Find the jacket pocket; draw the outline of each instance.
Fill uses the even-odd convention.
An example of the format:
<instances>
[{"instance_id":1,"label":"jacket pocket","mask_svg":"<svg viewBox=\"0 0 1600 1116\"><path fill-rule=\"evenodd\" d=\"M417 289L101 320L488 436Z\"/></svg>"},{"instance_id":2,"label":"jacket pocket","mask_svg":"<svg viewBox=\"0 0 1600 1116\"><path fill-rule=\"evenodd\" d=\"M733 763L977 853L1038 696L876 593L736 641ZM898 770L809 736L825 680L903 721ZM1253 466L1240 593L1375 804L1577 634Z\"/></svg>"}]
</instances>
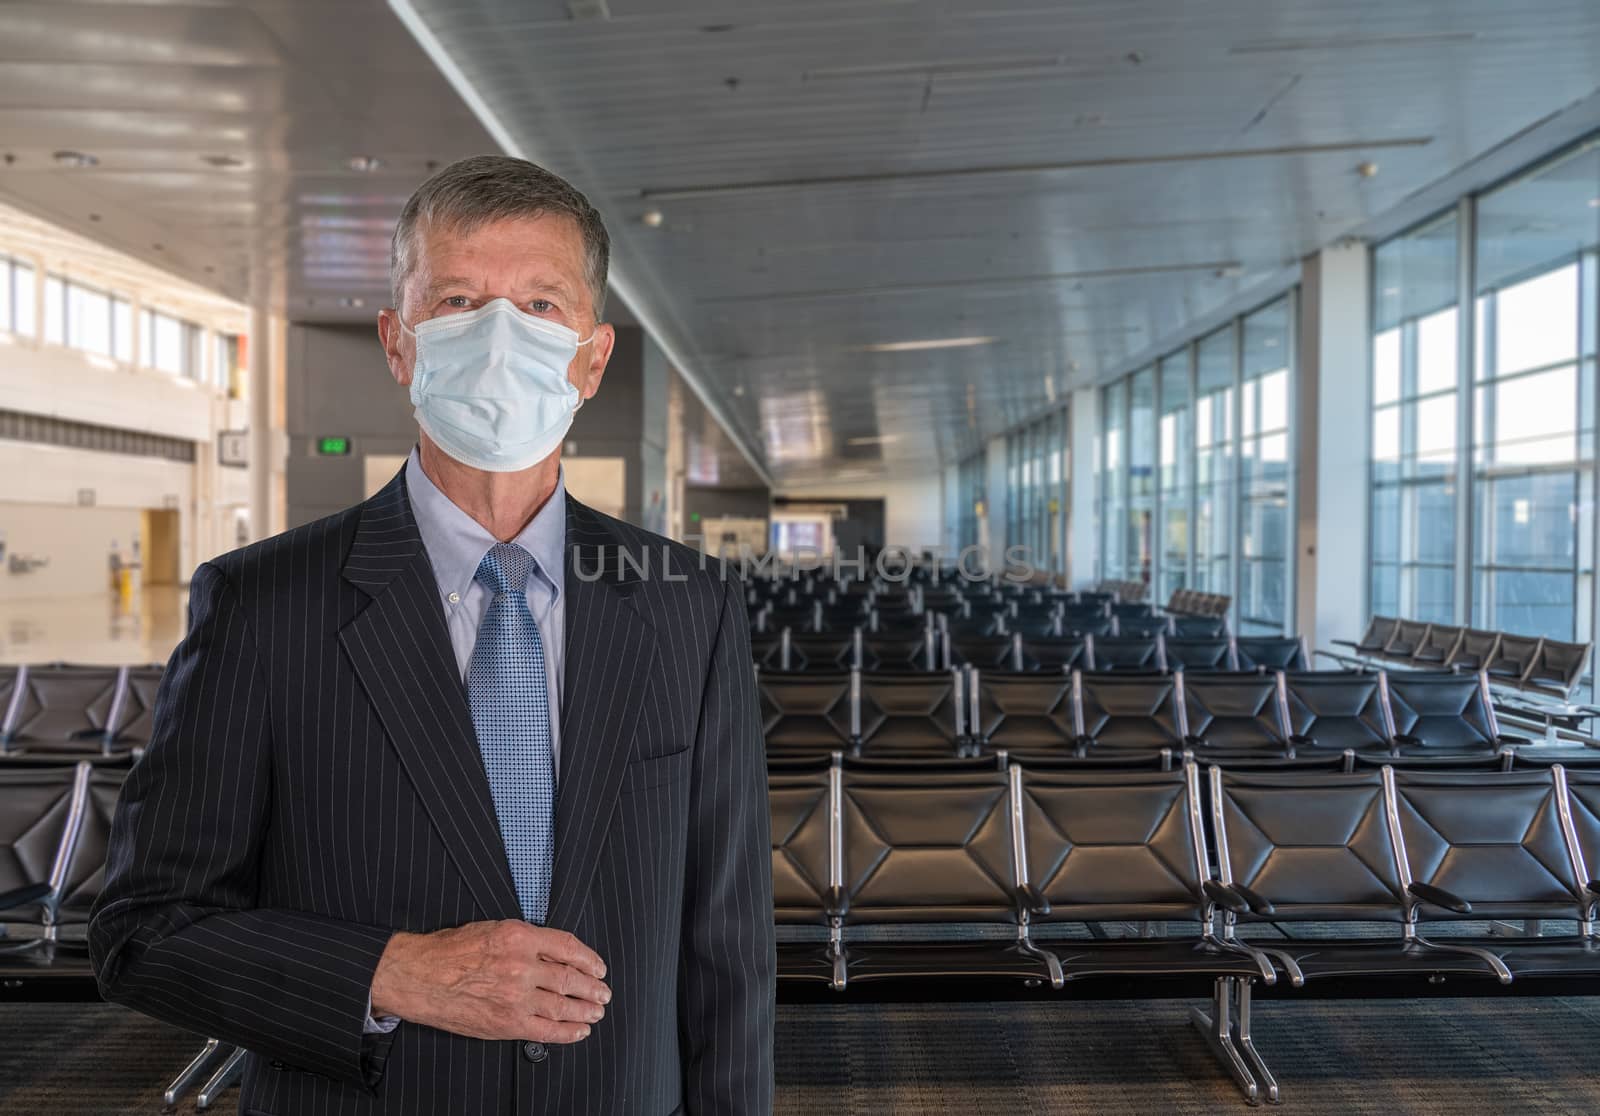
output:
<instances>
[{"instance_id":1,"label":"jacket pocket","mask_svg":"<svg viewBox=\"0 0 1600 1116\"><path fill-rule=\"evenodd\" d=\"M692 746L669 754L631 760L624 773L622 788L622 793L630 793L686 779L690 770L693 751Z\"/></svg>"}]
</instances>

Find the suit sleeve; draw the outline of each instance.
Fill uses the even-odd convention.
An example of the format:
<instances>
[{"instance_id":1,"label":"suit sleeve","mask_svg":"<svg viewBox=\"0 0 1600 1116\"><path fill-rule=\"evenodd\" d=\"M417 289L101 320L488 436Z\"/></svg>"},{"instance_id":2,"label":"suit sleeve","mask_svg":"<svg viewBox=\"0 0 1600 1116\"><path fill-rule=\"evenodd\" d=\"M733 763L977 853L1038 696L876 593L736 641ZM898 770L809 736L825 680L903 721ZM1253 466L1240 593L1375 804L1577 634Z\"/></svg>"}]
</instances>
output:
<instances>
[{"instance_id":1,"label":"suit sleeve","mask_svg":"<svg viewBox=\"0 0 1600 1116\"><path fill-rule=\"evenodd\" d=\"M170 660L158 694L151 745L129 775L114 817L104 887L92 912L88 937L103 998L313 1072L370 1087L380 1078L393 1036L363 1034L371 979L392 931L290 910L258 907L260 860L273 796L272 746L267 687L253 636L234 590L219 568L201 565L191 584L190 631Z\"/></svg>"},{"instance_id":2,"label":"suit sleeve","mask_svg":"<svg viewBox=\"0 0 1600 1116\"><path fill-rule=\"evenodd\" d=\"M775 987L775 955L768 800L765 759L746 616L737 578L726 577L721 612L702 703L691 778L687 877L680 966L680 1046L683 1060L685 1111L693 1116L771 1113L773 1103Z\"/></svg>"}]
</instances>

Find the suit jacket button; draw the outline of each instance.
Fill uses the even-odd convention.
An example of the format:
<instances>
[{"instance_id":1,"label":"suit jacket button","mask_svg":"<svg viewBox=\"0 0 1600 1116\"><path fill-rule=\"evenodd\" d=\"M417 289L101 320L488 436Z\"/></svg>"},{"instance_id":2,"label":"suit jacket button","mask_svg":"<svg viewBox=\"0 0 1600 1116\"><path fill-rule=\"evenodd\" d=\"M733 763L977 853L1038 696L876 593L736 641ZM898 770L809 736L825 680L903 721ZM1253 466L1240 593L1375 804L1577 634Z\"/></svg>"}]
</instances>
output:
<instances>
[{"instance_id":1,"label":"suit jacket button","mask_svg":"<svg viewBox=\"0 0 1600 1116\"><path fill-rule=\"evenodd\" d=\"M544 1044L532 1041L523 1043L522 1052L524 1058L533 1063L544 1062L548 1057L548 1051Z\"/></svg>"}]
</instances>

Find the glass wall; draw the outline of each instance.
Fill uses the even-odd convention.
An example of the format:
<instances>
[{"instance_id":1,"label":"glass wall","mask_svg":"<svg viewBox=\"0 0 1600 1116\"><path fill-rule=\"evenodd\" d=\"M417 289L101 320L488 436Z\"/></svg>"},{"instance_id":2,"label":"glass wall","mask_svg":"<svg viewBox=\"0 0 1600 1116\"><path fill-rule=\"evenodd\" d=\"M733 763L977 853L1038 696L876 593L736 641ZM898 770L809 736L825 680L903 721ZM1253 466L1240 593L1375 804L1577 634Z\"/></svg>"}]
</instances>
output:
<instances>
[{"instance_id":1,"label":"glass wall","mask_svg":"<svg viewBox=\"0 0 1600 1116\"><path fill-rule=\"evenodd\" d=\"M1459 204L1452 211L1377 247L1373 255L1374 313L1370 611L1584 642L1594 634L1596 358L1600 276L1600 141L1591 140Z\"/></svg>"},{"instance_id":2,"label":"glass wall","mask_svg":"<svg viewBox=\"0 0 1600 1116\"><path fill-rule=\"evenodd\" d=\"M1004 544L1008 550L1019 546L1026 549L1025 562L1040 574L1064 574L1066 570L1066 518L1063 512L1069 475L1067 410L1056 410L1011 432L1006 438L1007 472L1009 493ZM964 494L969 483L977 486L981 494L983 456L979 455L960 466L966 478L969 467L976 469L970 481L962 480ZM976 542L976 525L971 528L972 541ZM996 554L994 561L998 567L1002 557ZM963 540L968 537L963 523Z\"/></svg>"},{"instance_id":3,"label":"glass wall","mask_svg":"<svg viewBox=\"0 0 1600 1116\"><path fill-rule=\"evenodd\" d=\"M1164 604L1177 589L1194 588L1234 598L1233 621L1240 632L1278 632L1292 629L1292 420L1295 295L1286 294L1102 389L1102 577L1146 580L1152 587L1151 599Z\"/></svg>"},{"instance_id":4,"label":"glass wall","mask_svg":"<svg viewBox=\"0 0 1600 1116\"><path fill-rule=\"evenodd\" d=\"M0 255L0 332L31 338L36 331L35 270L30 264Z\"/></svg>"}]
</instances>

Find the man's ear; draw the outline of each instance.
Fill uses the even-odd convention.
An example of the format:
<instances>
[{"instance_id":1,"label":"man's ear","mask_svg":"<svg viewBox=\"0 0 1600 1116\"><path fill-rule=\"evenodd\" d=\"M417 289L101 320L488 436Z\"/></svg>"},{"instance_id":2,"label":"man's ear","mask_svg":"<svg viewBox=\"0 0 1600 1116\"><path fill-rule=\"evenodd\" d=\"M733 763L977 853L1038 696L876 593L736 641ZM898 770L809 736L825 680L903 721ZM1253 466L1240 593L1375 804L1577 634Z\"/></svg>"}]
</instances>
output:
<instances>
[{"instance_id":1,"label":"man's ear","mask_svg":"<svg viewBox=\"0 0 1600 1116\"><path fill-rule=\"evenodd\" d=\"M593 339L587 347L589 351L589 361L583 368L576 385L579 389L583 399L587 400L597 392L614 347L616 336L614 327L609 324L598 324L595 329Z\"/></svg>"},{"instance_id":2,"label":"man's ear","mask_svg":"<svg viewBox=\"0 0 1600 1116\"><path fill-rule=\"evenodd\" d=\"M378 315L377 323L379 336L391 374L401 386L409 386L412 378L415 350L414 343L402 328L399 312L391 308L384 308Z\"/></svg>"}]
</instances>

